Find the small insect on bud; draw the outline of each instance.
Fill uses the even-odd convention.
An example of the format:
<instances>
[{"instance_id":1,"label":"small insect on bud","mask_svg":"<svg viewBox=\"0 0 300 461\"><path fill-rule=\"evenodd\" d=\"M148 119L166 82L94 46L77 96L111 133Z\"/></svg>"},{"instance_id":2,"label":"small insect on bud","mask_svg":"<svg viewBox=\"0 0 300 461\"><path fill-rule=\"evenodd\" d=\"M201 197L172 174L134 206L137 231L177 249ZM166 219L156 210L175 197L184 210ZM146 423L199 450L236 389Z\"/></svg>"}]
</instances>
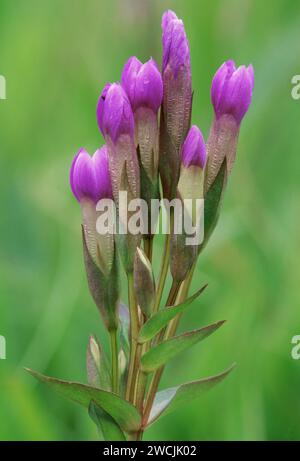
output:
<instances>
[{"instance_id":1,"label":"small insect on bud","mask_svg":"<svg viewBox=\"0 0 300 461\"><path fill-rule=\"evenodd\" d=\"M235 160L239 131L241 122L251 104L254 85L254 71L252 65L236 67L234 61L229 60L220 67L213 78L211 90L211 98L215 113L215 118L212 125L208 141L208 158L205 185L206 193L213 183L225 158L227 165L227 173L231 172Z\"/></svg>"},{"instance_id":2,"label":"small insect on bud","mask_svg":"<svg viewBox=\"0 0 300 461\"><path fill-rule=\"evenodd\" d=\"M136 296L137 301L142 311L146 318L150 317L153 311L153 307L155 298L155 282L151 264L143 250L137 248L134 264L134 284Z\"/></svg>"},{"instance_id":3,"label":"small insect on bud","mask_svg":"<svg viewBox=\"0 0 300 461\"><path fill-rule=\"evenodd\" d=\"M132 200L140 199L140 172L136 149L134 141L134 119L132 109L127 95L121 85L115 83L106 85L99 99L97 110L98 125L104 136L107 144L110 174L111 173L113 194L117 210L118 217L120 217L120 213L125 213L128 218L122 227L126 228L131 216L129 210L121 210L120 197L120 192L126 192L128 197L127 204ZM133 235L129 232L121 232L117 236L117 243L126 272L128 273L133 271L133 263L135 251L140 239L140 235Z\"/></svg>"},{"instance_id":4,"label":"small insect on bud","mask_svg":"<svg viewBox=\"0 0 300 461\"><path fill-rule=\"evenodd\" d=\"M121 176L124 166L126 166L126 170L130 187L133 194L136 198L139 196L140 187L139 168L134 139L134 119L132 109L126 93L120 84L115 83L113 84L107 84L101 94L98 102L97 111L97 118L99 127L106 141L108 150L110 174L111 174L113 193L116 204L118 204Z\"/></svg>"}]
</instances>

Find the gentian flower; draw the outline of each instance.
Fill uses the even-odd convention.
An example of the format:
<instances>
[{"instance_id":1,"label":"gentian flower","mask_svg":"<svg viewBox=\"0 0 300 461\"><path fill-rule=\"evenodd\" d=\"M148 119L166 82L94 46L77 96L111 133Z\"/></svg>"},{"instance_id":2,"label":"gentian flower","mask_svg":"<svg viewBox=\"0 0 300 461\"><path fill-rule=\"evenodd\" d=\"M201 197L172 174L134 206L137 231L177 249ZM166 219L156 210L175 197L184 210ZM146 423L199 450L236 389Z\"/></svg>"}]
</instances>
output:
<instances>
[{"instance_id":1,"label":"gentian flower","mask_svg":"<svg viewBox=\"0 0 300 461\"><path fill-rule=\"evenodd\" d=\"M96 150L92 158L85 149L80 149L74 158L71 166L70 175L70 183L72 191L75 197L79 202L81 207L83 228L85 235L85 239L88 249L93 260L103 273L108 273L112 265L114 251L112 238L98 234L95 226L99 214L96 209L96 205L100 200L105 198L112 199L112 188L108 160L107 148L105 145L100 149Z\"/></svg>"},{"instance_id":2,"label":"gentian flower","mask_svg":"<svg viewBox=\"0 0 300 461\"><path fill-rule=\"evenodd\" d=\"M241 121L247 112L252 100L252 96L254 85L254 71L252 65L236 67L234 61L229 60L224 63L220 67L213 78L211 90L211 98L215 113L215 118L212 125L208 141L208 155L207 170L205 184L205 190L208 191L217 176L222 164L226 159L226 176L231 173L236 155L237 144Z\"/></svg>"},{"instance_id":3,"label":"gentian flower","mask_svg":"<svg viewBox=\"0 0 300 461\"><path fill-rule=\"evenodd\" d=\"M134 118L129 100L121 85L116 83L112 84L107 83L105 86L99 98L97 109L97 115L98 125L105 139L110 138L113 143L116 144L119 138L123 135L134 136Z\"/></svg>"},{"instance_id":4,"label":"gentian flower","mask_svg":"<svg viewBox=\"0 0 300 461\"><path fill-rule=\"evenodd\" d=\"M190 168L188 167L195 166L201 168L203 171L206 161L206 148L204 139L202 134L199 128L194 124L190 129L182 147L182 163L185 168Z\"/></svg>"},{"instance_id":5,"label":"gentian flower","mask_svg":"<svg viewBox=\"0 0 300 461\"><path fill-rule=\"evenodd\" d=\"M114 239L113 235L108 233L104 235L98 233L96 228L97 220L100 214L97 210L96 205L102 199L112 199L112 188L109 168L107 147L104 146L97 150L92 157L84 149L80 149L74 158L71 166L70 175L70 183L73 194L80 204L82 213L82 221L84 257L89 287L92 296L103 317L105 323L108 329L115 329L117 324L116 309L118 297L118 278L116 268L116 256L114 246Z\"/></svg>"},{"instance_id":6,"label":"gentian flower","mask_svg":"<svg viewBox=\"0 0 300 461\"><path fill-rule=\"evenodd\" d=\"M98 125L106 141L109 159L109 165L112 181L114 199L118 205L119 193L123 174L125 174L128 184L134 197L138 198L140 189L139 170L138 162L134 140L134 117L130 103L126 93L120 84L115 83L113 84L107 84L104 88L100 96L97 107L97 117Z\"/></svg>"},{"instance_id":7,"label":"gentian flower","mask_svg":"<svg viewBox=\"0 0 300 461\"><path fill-rule=\"evenodd\" d=\"M206 162L206 145L202 134L199 128L194 124L190 129L182 147L180 176L177 188L177 196L182 200L183 208L183 215L182 222L175 222L175 232L171 235L170 256L170 267L173 279L179 282L185 279L198 254L198 250L203 238L203 201L204 175L204 170ZM187 239L194 239L188 244L187 246ZM178 225L181 227L176 231Z\"/></svg>"},{"instance_id":8,"label":"gentian flower","mask_svg":"<svg viewBox=\"0 0 300 461\"><path fill-rule=\"evenodd\" d=\"M122 74L122 85L128 96L134 113L135 127L135 140L138 147L142 165L148 177L152 183L158 184L158 125L157 114L162 102L163 88L162 77L155 61L151 59L143 65L136 57L131 57L125 65Z\"/></svg>"},{"instance_id":9,"label":"gentian flower","mask_svg":"<svg viewBox=\"0 0 300 461\"><path fill-rule=\"evenodd\" d=\"M122 85L128 96L134 112L141 107L149 107L153 112L157 113L162 101L163 89L162 78L157 65L152 58L143 65L134 55L127 62L124 67L122 74Z\"/></svg>"},{"instance_id":10,"label":"gentian flower","mask_svg":"<svg viewBox=\"0 0 300 461\"><path fill-rule=\"evenodd\" d=\"M106 141L109 161L109 169L111 174L113 195L117 210L118 216L118 222L122 228L121 233L127 236L123 240L119 239L122 250L119 245L120 252L125 268L126 272L132 272L135 252L136 248L139 244L140 240L140 235L133 235L127 232L127 226L131 214L120 205L120 192L126 192L127 204L132 200L140 198L140 173L134 137L134 118L132 109L127 94L119 83L113 83L105 86L100 96L97 107L97 119L99 127Z\"/></svg>"},{"instance_id":11,"label":"gentian flower","mask_svg":"<svg viewBox=\"0 0 300 461\"><path fill-rule=\"evenodd\" d=\"M229 114L233 116L238 124L239 124L250 106L254 84L254 71L252 65L247 66L241 66L236 68L234 61L229 60L220 67L213 78L211 90L211 97L216 116L218 118L225 114Z\"/></svg>"},{"instance_id":12,"label":"gentian flower","mask_svg":"<svg viewBox=\"0 0 300 461\"><path fill-rule=\"evenodd\" d=\"M70 183L72 191L76 199L80 202L86 200L90 200L96 204L101 198L112 198L112 191L110 175L108 164L108 155L106 146L101 147L103 148L96 150L92 158L85 149L81 148L74 158L72 164L70 174Z\"/></svg>"},{"instance_id":13,"label":"gentian flower","mask_svg":"<svg viewBox=\"0 0 300 461\"><path fill-rule=\"evenodd\" d=\"M190 55L189 44L186 35L183 22L170 10L163 14L162 25L163 61L162 65L163 85L163 101L161 123L161 151L159 167L165 196L170 199L174 198L176 194L176 187L178 182L180 169L180 150L189 128L191 115L192 95L191 74Z\"/></svg>"}]
</instances>

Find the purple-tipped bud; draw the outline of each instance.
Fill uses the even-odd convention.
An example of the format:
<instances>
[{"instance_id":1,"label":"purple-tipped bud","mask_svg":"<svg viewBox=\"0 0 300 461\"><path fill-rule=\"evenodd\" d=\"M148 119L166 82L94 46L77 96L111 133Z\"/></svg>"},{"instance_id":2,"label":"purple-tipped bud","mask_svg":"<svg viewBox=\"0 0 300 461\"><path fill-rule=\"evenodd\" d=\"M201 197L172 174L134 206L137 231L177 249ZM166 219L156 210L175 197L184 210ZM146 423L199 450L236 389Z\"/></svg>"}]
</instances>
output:
<instances>
[{"instance_id":1,"label":"purple-tipped bud","mask_svg":"<svg viewBox=\"0 0 300 461\"><path fill-rule=\"evenodd\" d=\"M163 73L169 64L173 71L175 76L177 76L179 69L184 66L190 70L190 55L189 44L186 35L183 22L177 18L176 14L170 10L167 10L162 17L162 27L163 33L162 37L163 45Z\"/></svg>"},{"instance_id":2,"label":"purple-tipped bud","mask_svg":"<svg viewBox=\"0 0 300 461\"><path fill-rule=\"evenodd\" d=\"M183 145L182 152L182 162L184 167L197 166L203 170L206 162L206 147L204 139L202 134L199 128L194 124L190 129L186 138Z\"/></svg>"},{"instance_id":3,"label":"purple-tipped bud","mask_svg":"<svg viewBox=\"0 0 300 461\"><path fill-rule=\"evenodd\" d=\"M254 71L252 65L247 66L241 66L236 68L234 61L230 60L220 66L213 79L211 90L211 97L217 119L226 114L233 116L239 125L247 111L251 103L254 84Z\"/></svg>"},{"instance_id":4,"label":"purple-tipped bud","mask_svg":"<svg viewBox=\"0 0 300 461\"><path fill-rule=\"evenodd\" d=\"M92 157L84 149L80 149L76 156L74 157L70 172L70 183L72 191L75 197L79 202L84 199L89 199L96 203L102 198L112 198L112 188L109 170L107 149L105 145L102 148L97 150Z\"/></svg>"},{"instance_id":5,"label":"purple-tipped bud","mask_svg":"<svg viewBox=\"0 0 300 461\"><path fill-rule=\"evenodd\" d=\"M192 93L191 74L189 45L185 32L183 22L170 10L164 13L162 20L162 32L163 54L162 72L163 78L163 101L161 114L160 135L160 146L159 167L164 197L172 200L176 195L176 189L179 178L181 158L180 155L182 145L187 135L190 125L192 101Z\"/></svg>"},{"instance_id":6,"label":"purple-tipped bud","mask_svg":"<svg viewBox=\"0 0 300 461\"><path fill-rule=\"evenodd\" d=\"M163 86L161 74L156 63L152 58L143 65L136 57L131 57L125 65L122 74L122 85L128 96L134 111L135 111L140 107L147 107L151 109L156 113L161 105L163 92Z\"/></svg>"},{"instance_id":7,"label":"purple-tipped bud","mask_svg":"<svg viewBox=\"0 0 300 461\"><path fill-rule=\"evenodd\" d=\"M100 96L97 107L97 117L98 125L104 137L111 139L113 143L116 143L118 139L121 135L128 135L133 138L134 134L134 118L129 100L125 92L120 84L116 83L112 84L107 84L104 88Z\"/></svg>"}]
</instances>

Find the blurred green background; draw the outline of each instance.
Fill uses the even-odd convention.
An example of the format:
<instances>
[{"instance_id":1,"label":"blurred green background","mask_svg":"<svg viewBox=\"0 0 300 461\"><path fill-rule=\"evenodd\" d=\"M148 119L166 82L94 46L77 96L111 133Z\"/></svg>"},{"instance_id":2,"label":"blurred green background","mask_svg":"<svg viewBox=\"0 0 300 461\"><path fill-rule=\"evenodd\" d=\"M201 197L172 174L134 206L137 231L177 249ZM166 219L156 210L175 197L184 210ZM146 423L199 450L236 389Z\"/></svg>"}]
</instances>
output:
<instances>
[{"instance_id":1,"label":"blurred green background","mask_svg":"<svg viewBox=\"0 0 300 461\"><path fill-rule=\"evenodd\" d=\"M107 337L89 295L82 260L79 207L71 195L68 181L69 167L73 156L82 145L92 152L103 143L94 117L98 95L106 82L118 80L124 63L133 53L144 61L151 55L161 62L160 23L163 11L171 7L184 21L191 47L194 95L193 122L199 125L207 136L212 118L210 83L215 70L225 59L232 58L239 64L253 62L256 80L253 104L242 125L237 160L226 195L223 211L217 230L199 262L193 289L208 281L209 286L200 303L193 306L184 317L182 328L194 328L222 318L229 320L217 334L170 362L162 381L163 388L218 372L236 360L238 367L223 383L198 400L156 423L145 435L148 440L249 440L300 439L300 362L291 359L291 337L300 333L299 285L299 237L300 225L299 202L299 128L300 102L291 98L291 77L300 73L300 2L281 0L179 0L175 1L135 0L0 0L0 73L7 79L7 101L0 101L0 189L1 193L0 332L7 340L7 360L0 360L0 440L58 440L97 439L96 431L85 410L63 399L25 374L24 365L53 376L85 381L85 351L89 334L96 333L107 347ZM163 240L157 239L156 267Z\"/></svg>"}]
</instances>

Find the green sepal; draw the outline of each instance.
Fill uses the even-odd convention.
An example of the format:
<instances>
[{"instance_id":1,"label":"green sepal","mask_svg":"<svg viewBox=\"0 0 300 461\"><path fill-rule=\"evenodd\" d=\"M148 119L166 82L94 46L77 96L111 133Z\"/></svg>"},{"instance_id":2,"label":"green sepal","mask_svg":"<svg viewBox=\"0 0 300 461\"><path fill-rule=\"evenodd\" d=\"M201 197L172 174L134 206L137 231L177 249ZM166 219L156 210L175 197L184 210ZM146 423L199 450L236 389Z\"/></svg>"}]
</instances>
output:
<instances>
[{"instance_id":1,"label":"green sepal","mask_svg":"<svg viewBox=\"0 0 300 461\"><path fill-rule=\"evenodd\" d=\"M207 243L215 228L218 221L220 210L222 200L227 181L227 162L225 158L215 179L213 183L207 192L205 196L204 207L204 238L202 243L199 248L199 252L203 250Z\"/></svg>"},{"instance_id":2,"label":"green sepal","mask_svg":"<svg viewBox=\"0 0 300 461\"><path fill-rule=\"evenodd\" d=\"M85 266L87 275L89 289L94 301L100 312L108 330L117 329L118 325L117 310L117 306L119 294L118 271L118 266L115 256L109 276L105 276L96 264L90 254L87 247L84 230L82 229L83 249Z\"/></svg>"},{"instance_id":3,"label":"green sepal","mask_svg":"<svg viewBox=\"0 0 300 461\"><path fill-rule=\"evenodd\" d=\"M152 339L174 318L179 314L185 311L188 306L203 293L207 286L206 284L199 290L182 303L174 306L167 307L159 311L150 318L143 326L140 331L138 339L138 343L144 343Z\"/></svg>"},{"instance_id":4,"label":"green sepal","mask_svg":"<svg viewBox=\"0 0 300 461\"><path fill-rule=\"evenodd\" d=\"M139 430L141 423L141 417L137 409L131 404L125 400L113 393L80 383L76 382L62 380L46 376L27 368L24 369L40 381L48 384L51 388L59 393L64 397L81 405L87 408L89 407L91 400L93 400L118 423L122 430L128 432L133 432Z\"/></svg>"},{"instance_id":5,"label":"green sepal","mask_svg":"<svg viewBox=\"0 0 300 461\"><path fill-rule=\"evenodd\" d=\"M194 402L194 400L223 380L234 368L236 364L234 364L224 371L216 375L191 382L178 386L160 391L156 394L147 425L147 427L154 423L160 416L169 414L171 412L178 409L180 406Z\"/></svg>"},{"instance_id":6,"label":"green sepal","mask_svg":"<svg viewBox=\"0 0 300 461\"><path fill-rule=\"evenodd\" d=\"M139 145L137 149L138 155L140 168L141 188L141 198L147 203L148 211L148 220L147 218L148 226L148 232L143 234L143 238L151 237L154 233L152 235L151 228L152 220L156 219L156 222L153 223L153 230L157 225L159 217L159 213L155 217L151 211L151 200L160 200L159 180L158 177L153 180L148 176L141 161L139 151Z\"/></svg>"},{"instance_id":7,"label":"green sepal","mask_svg":"<svg viewBox=\"0 0 300 461\"><path fill-rule=\"evenodd\" d=\"M96 337L91 335L89 339L86 356L86 362L88 382L91 386L97 387L101 389L111 391L111 377L109 361L107 356L105 352L99 343Z\"/></svg>"},{"instance_id":8,"label":"green sepal","mask_svg":"<svg viewBox=\"0 0 300 461\"><path fill-rule=\"evenodd\" d=\"M91 400L88 410L89 415L98 428L99 436L106 441L126 441L126 438L120 427L116 421L106 412L102 408L97 405L95 401Z\"/></svg>"},{"instance_id":9,"label":"green sepal","mask_svg":"<svg viewBox=\"0 0 300 461\"><path fill-rule=\"evenodd\" d=\"M176 336L161 343L155 346L143 355L141 359L141 370L146 373L150 373L154 371L178 354L204 339L218 329L226 321L220 321L197 330L195 330Z\"/></svg>"},{"instance_id":10,"label":"green sepal","mask_svg":"<svg viewBox=\"0 0 300 461\"><path fill-rule=\"evenodd\" d=\"M119 311L120 333L120 346L119 361L120 383L120 392L122 396L125 396L126 391L127 377L127 366L129 362L130 352L129 332L130 324L130 319L128 307L125 304L121 303L119 305ZM125 360L125 367L122 366L122 359L126 359ZM123 358L120 356L122 352L124 354Z\"/></svg>"},{"instance_id":11,"label":"green sepal","mask_svg":"<svg viewBox=\"0 0 300 461\"><path fill-rule=\"evenodd\" d=\"M123 350L127 359L129 358L130 350L129 334L130 322L130 318L129 311L128 307L125 304L121 303L119 305L119 311L120 333L120 343L121 347Z\"/></svg>"}]
</instances>

